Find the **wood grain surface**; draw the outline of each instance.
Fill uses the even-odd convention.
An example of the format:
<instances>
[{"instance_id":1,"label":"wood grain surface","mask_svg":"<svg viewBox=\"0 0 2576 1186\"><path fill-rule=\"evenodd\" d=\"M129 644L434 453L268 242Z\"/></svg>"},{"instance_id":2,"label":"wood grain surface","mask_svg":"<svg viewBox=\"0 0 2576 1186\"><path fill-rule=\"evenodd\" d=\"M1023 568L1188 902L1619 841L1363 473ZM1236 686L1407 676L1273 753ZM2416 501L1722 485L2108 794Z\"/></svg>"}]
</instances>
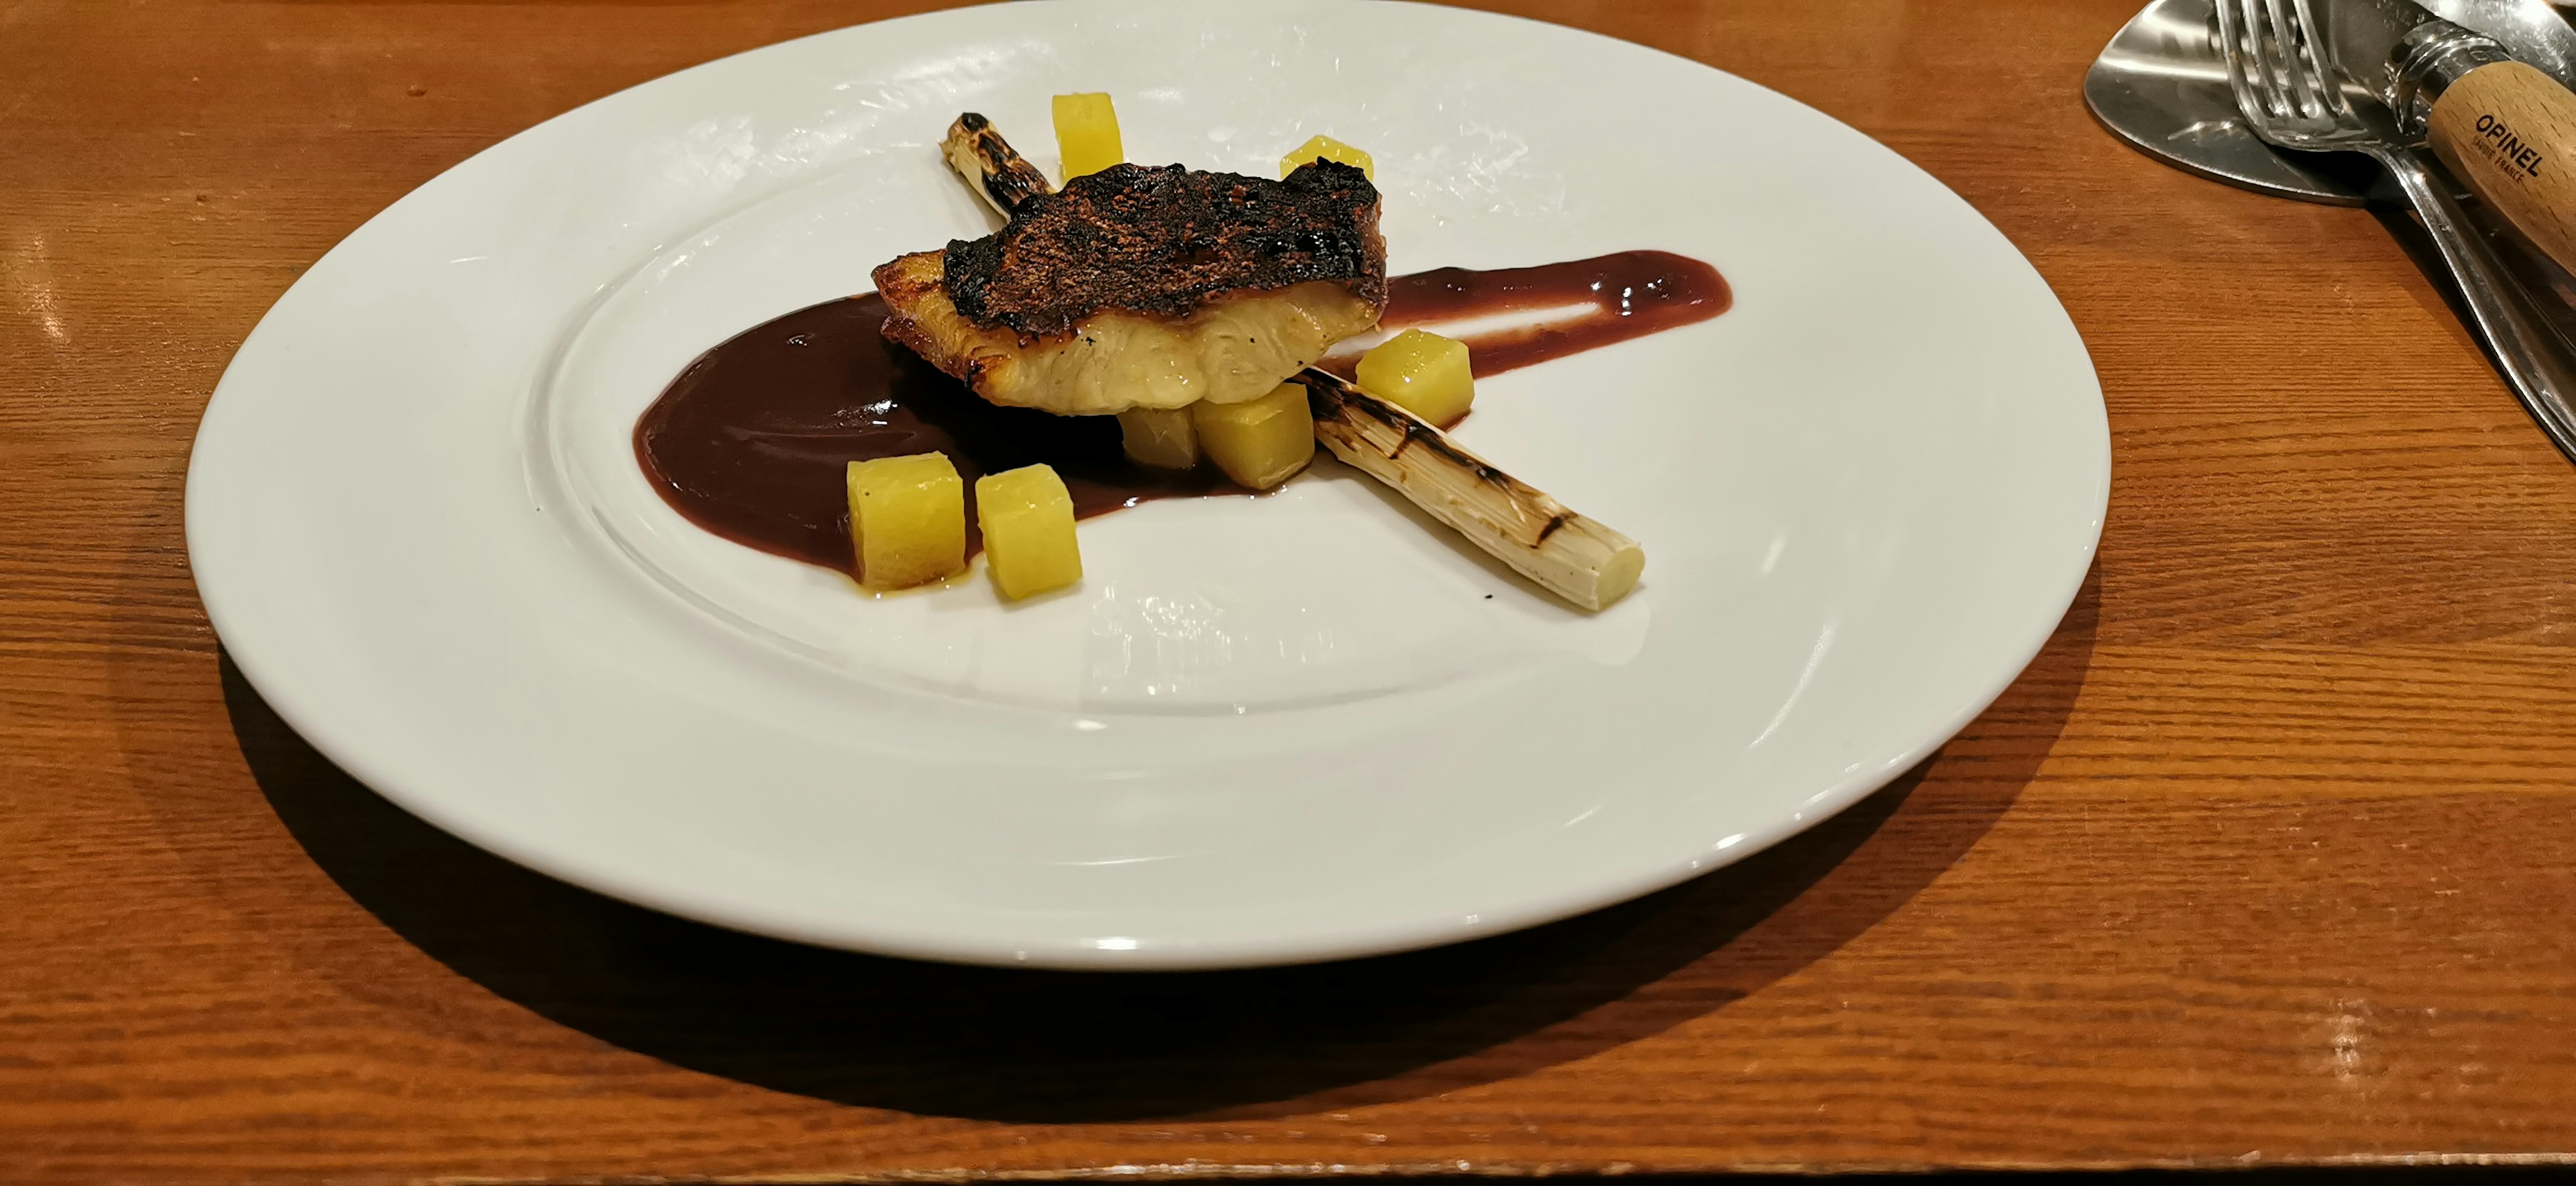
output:
<instances>
[{"instance_id":1,"label":"wood grain surface","mask_svg":"<svg viewBox=\"0 0 2576 1186\"><path fill-rule=\"evenodd\" d=\"M1285 971L1126 977L1008 974L841 955L719 932L616 904L518 870L417 823L319 760L230 671L191 590L179 501L191 430L230 352L300 270L376 210L483 146L580 103L715 55L923 6L897 2L0 0L0 1178L27 1182L682 1178L880 1178L1115 1170L1553 1170L2547 1161L2576 1149L2576 472L2524 417L2390 230L2370 212L2268 200L2175 173L2114 142L2081 108L2079 79L2134 0L1512 0L1497 7L1664 47L1771 86L1875 135L1955 188L2029 253L2089 341L2110 405L2116 480L2097 570L2045 654L1991 712L1900 784L1797 841L1679 890L1539 931L1416 955Z\"/></svg>"}]
</instances>

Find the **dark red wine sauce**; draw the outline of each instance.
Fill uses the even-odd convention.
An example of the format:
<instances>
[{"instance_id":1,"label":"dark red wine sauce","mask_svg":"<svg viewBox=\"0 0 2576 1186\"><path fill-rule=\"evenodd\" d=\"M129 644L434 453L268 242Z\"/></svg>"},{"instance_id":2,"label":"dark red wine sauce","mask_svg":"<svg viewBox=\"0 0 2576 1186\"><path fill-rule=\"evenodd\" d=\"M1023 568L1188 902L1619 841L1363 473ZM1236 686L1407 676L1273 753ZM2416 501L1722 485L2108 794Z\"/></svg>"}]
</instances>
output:
<instances>
[{"instance_id":1,"label":"dark red wine sauce","mask_svg":"<svg viewBox=\"0 0 2576 1186\"><path fill-rule=\"evenodd\" d=\"M1127 461L1114 416L1068 417L993 405L878 333L887 308L869 293L801 309L738 334L694 360L639 418L632 439L647 479L670 505L701 528L751 547L841 571L854 571L844 479L848 462L936 451L947 453L968 485L983 474L1046 462L1065 480L1079 517L1091 517L1156 498L1246 493L1208 467L1177 473ZM1386 328L1438 327L1514 314L1546 314L1542 319L1465 332L1477 377L1482 377L1715 317L1732 303L1727 283L1706 263L1665 252L1640 251L1526 268L1482 271L1448 268L1390 279ZM1347 377L1355 356L1324 364ZM969 511L969 554L981 543Z\"/></svg>"}]
</instances>

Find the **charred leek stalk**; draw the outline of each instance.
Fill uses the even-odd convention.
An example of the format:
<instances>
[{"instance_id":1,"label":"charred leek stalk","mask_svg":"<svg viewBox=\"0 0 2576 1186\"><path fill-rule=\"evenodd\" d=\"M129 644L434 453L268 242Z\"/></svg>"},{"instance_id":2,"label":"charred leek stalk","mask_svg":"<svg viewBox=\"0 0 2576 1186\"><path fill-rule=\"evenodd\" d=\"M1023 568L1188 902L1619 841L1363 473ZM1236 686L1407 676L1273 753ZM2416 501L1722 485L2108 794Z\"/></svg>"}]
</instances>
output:
<instances>
[{"instance_id":1,"label":"charred leek stalk","mask_svg":"<svg viewBox=\"0 0 2576 1186\"><path fill-rule=\"evenodd\" d=\"M1026 198L1051 192L1053 188L1042 172L1019 155L980 113L963 113L950 127L942 145L943 155L971 186L1007 219L1018 204Z\"/></svg>"},{"instance_id":2,"label":"charred leek stalk","mask_svg":"<svg viewBox=\"0 0 2576 1186\"><path fill-rule=\"evenodd\" d=\"M1534 582L1581 608L1597 611L1619 600L1635 586L1646 557L1636 541L1568 508L1548 494L1514 478L1455 443L1438 428L1332 374L1311 367L1289 380L1306 387L1318 441L1340 460L1395 489L1421 509ZM943 144L944 156L975 190L1007 218L1025 198L1052 192L1052 186L980 115L969 113L956 120Z\"/></svg>"},{"instance_id":3,"label":"charred leek stalk","mask_svg":"<svg viewBox=\"0 0 2576 1186\"><path fill-rule=\"evenodd\" d=\"M1600 610L1628 594L1646 562L1642 548L1627 536L1567 508L1551 496L1501 471L1398 405L1374 397L1332 374L1310 367L1291 381L1307 388L1317 439L1341 461L1398 490L1417 506L1536 583L1586 610Z\"/></svg>"}]
</instances>

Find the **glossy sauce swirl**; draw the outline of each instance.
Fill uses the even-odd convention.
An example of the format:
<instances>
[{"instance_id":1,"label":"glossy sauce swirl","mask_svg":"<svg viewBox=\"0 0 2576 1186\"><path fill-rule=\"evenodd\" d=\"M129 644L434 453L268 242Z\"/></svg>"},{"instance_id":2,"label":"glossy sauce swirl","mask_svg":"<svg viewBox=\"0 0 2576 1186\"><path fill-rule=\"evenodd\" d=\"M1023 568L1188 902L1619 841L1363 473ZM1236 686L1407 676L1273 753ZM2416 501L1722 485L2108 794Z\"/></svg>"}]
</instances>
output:
<instances>
[{"instance_id":1,"label":"glossy sauce swirl","mask_svg":"<svg viewBox=\"0 0 2576 1186\"><path fill-rule=\"evenodd\" d=\"M874 293L804 308L738 334L693 360L639 418L632 437L639 464L663 499L705 530L751 547L845 572L854 570L843 472L850 461L937 451L948 454L969 486L980 475L1043 462L1063 476L1081 518L1159 498L1244 493L1208 466L1180 473L1130 463L1114 416L1070 417L991 404L878 333L887 308ZM1385 329L1458 326L1478 378L1715 317L1732 304L1728 285L1709 264L1665 252L1639 251L1526 268L1481 271L1447 268L1390 279ZM1510 314L1528 315L1488 329L1469 324ZM1323 364L1347 377L1355 354ZM981 546L969 514L969 553Z\"/></svg>"}]
</instances>

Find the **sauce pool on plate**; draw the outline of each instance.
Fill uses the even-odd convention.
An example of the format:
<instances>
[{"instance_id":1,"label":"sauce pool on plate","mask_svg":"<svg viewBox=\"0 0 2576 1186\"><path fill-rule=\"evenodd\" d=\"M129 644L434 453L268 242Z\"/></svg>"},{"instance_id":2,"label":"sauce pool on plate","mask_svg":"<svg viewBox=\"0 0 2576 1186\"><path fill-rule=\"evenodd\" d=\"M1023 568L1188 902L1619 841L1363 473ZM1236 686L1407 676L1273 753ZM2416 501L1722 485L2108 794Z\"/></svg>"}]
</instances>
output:
<instances>
[{"instance_id":1,"label":"sauce pool on plate","mask_svg":"<svg viewBox=\"0 0 2576 1186\"><path fill-rule=\"evenodd\" d=\"M641 469L667 503L700 528L747 546L844 572L854 571L844 474L849 461L940 451L948 455L969 487L983 474L1046 462L1064 479L1079 517L1091 517L1157 498L1247 493L1209 466L1183 473L1139 465L1125 458L1115 417L1069 417L993 404L878 333L887 308L874 293L800 309L738 334L695 359L639 417L632 439ZM1492 270L1446 268L1389 279L1384 329L1457 327L1479 378L1716 317L1732 304L1725 280L1707 263L1663 251L1635 251L1532 267ZM1347 378L1357 355L1340 355L1321 364ZM969 514L969 555L982 543Z\"/></svg>"}]
</instances>

